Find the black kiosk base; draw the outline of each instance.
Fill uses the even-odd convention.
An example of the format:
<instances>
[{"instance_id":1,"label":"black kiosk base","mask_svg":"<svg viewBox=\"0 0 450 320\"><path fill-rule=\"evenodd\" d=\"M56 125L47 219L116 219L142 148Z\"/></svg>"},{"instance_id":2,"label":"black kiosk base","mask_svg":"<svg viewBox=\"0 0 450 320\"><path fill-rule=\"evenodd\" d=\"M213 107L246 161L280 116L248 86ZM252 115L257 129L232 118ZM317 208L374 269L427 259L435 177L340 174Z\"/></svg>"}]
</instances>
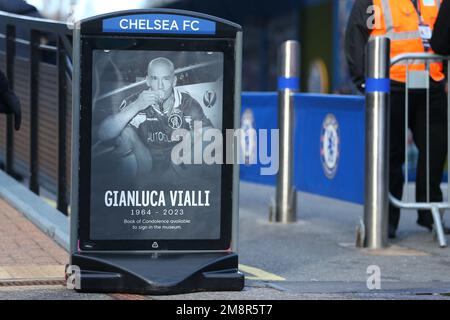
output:
<instances>
[{"instance_id":1,"label":"black kiosk base","mask_svg":"<svg viewBox=\"0 0 450 320\"><path fill-rule=\"evenodd\" d=\"M169 253L165 254L113 253L78 253L72 255L72 264L80 268L80 289L75 290L84 293L123 293L147 295L166 295L190 293L208 291L242 291L244 287L244 275L238 271L238 255L233 253L209 253L181 254Z\"/></svg>"}]
</instances>

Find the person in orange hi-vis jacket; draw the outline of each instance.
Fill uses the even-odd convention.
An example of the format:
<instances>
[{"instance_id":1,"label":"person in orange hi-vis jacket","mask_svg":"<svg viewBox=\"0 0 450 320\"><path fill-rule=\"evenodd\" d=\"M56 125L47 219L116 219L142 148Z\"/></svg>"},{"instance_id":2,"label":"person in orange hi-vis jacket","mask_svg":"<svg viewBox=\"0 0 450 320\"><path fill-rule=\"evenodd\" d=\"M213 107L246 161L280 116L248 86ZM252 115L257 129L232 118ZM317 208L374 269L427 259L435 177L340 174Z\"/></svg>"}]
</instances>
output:
<instances>
[{"instance_id":1,"label":"person in orange hi-vis jacket","mask_svg":"<svg viewBox=\"0 0 450 320\"><path fill-rule=\"evenodd\" d=\"M356 0L348 22L346 34L346 55L352 79L359 91L365 92L365 47L371 37L386 36L391 40L391 49L390 54L391 60L401 54L414 53L433 53L430 42L442 0ZM440 186L447 153L447 98L445 90L445 78L442 61L432 61L430 65L429 79L430 83L430 128L429 132L430 170L430 187L429 198L427 192L427 158L427 132L426 89L409 89L409 118L408 125L412 132L414 141L419 150L418 166L416 177L416 201L421 202L441 202L443 198ZM390 153L389 188L392 195L398 199L402 198L404 181L403 166L405 159L405 87L407 73L407 66L405 62L401 62L391 67L390 74L391 81L390 114ZM389 213L389 238L395 238L400 219L400 210L390 204ZM419 211L417 223L421 226L433 230L433 223L431 212L427 211ZM409 61L409 71L421 71L426 70L425 61ZM445 228L446 235L450 233L449 229Z\"/></svg>"}]
</instances>

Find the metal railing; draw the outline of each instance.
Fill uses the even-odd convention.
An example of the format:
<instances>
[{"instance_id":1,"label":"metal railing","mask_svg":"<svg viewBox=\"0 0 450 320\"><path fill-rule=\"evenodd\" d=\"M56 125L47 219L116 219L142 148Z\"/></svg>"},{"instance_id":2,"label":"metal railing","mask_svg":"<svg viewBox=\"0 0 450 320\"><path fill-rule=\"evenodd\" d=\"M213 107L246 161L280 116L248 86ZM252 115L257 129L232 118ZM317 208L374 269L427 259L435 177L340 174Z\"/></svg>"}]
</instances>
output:
<instances>
[{"instance_id":1,"label":"metal railing","mask_svg":"<svg viewBox=\"0 0 450 320\"><path fill-rule=\"evenodd\" d=\"M441 247L447 247L441 215L450 208L450 188L447 188L448 196L447 202L432 202L430 196L430 64L437 61L442 62L447 61L448 72L447 81L450 77L450 57L424 53L399 55L390 61L389 55L390 49L390 40L385 37L375 37L369 41L367 55L366 104L367 108L366 121L366 170L364 222L358 231L358 240L365 239L360 245L373 249L383 248L387 245L388 211L389 202L394 206L400 209L413 210L427 210L431 211L434 223L434 229ZM389 150L390 140L388 108L391 91L389 75L389 68L400 63L406 66L405 100L405 163L404 168L405 176L403 188L405 191L409 183L409 163L408 159L409 149L409 95L412 89L424 89L426 93L426 182L426 202L421 202L397 199L389 193ZM450 148L450 97L447 92L447 155ZM420 63L425 64L425 70L416 71L410 70L410 65Z\"/></svg>"},{"instance_id":2,"label":"metal railing","mask_svg":"<svg viewBox=\"0 0 450 320\"><path fill-rule=\"evenodd\" d=\"M17 55L17 46L25 47L28 51L29 76L27 85L29 89L29 105L22 104L22 108L28 108L30 117L29 146L29 189L39 195L40 189L39 173L40 169L39 160L40 143L39 136L40 116L39 103L40 99L39 80L41 69L40 65L42 61L43 53L51 53L56 56L57 78L57 108L59 114L55 115L57 125L57 142L58 146L57 163L57 209L66 214L68 213L67 166L67 146L66 142L68 130L66 125L67 109L68 83L71 79L72 62L72 31L67 24L55 21L12 14L0 10L0 24L4 27L0 32L0 42L4 41L5 46L6 68L5 72L13 89L16 85L15 62ZM6 134L5 170L10 175L15 175L14 168L14 154L15 146L14 141L13 118L9 115L7 119ZM18 29L27 36L21 38L16 35Z\"/></svg>"},{"instance_id":3,"label":"metal railing","mask_svg":"<svg viewBox=\"0 0 450 320\"><path fill-rule=\"evenodd\" d=\"M391 66L402 64L406 66L405 101L405 160L404 171L405 173L404 186L405 191L409 183L409 162L408 158L409 152L408 126L409 120L409 104L410 100L409 95L410 91L416 89L422 89L426 91L426 173L426 202L413 202L408 199L404 200L396 199L391 193L389 196L391 204L401 209L412 210L430 210L434 221L434 228L440 247L446 247L447 243L444 232L442 217L445 211L450 209L450 188L446 187L448 195L447 202L432 202L430 196L430 155L430 125L430 65L434 62L447 62L447 79L450 79L450 57L433 54L419 53L415 54L405 54L395 57L391 62ZM450 96L447 92L447 150L450 150ZM425 71L416 71L410 70L410 66L410 65L420 63L425 65Z\"/></svg>"}]
</instances>

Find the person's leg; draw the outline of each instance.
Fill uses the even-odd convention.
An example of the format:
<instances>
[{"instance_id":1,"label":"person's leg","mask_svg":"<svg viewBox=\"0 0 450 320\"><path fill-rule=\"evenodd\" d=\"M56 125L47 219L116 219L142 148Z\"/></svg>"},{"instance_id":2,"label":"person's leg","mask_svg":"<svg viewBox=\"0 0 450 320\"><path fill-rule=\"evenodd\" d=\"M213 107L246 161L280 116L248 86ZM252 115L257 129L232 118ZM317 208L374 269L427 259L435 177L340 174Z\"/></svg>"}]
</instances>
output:
<instances>
[{"instance_id":1,"label":"person's leg","mask_svg":"<svg viewBox=\"0 0 450 320\"><path fill-rule=\"evenodd\" d=\"M405 96L404 92L392 92L390 100L390 153L389 186L390 192L396 199L402 199L404 178L402 167L404 160L405 122ZM400 219L400 210L391 204L389 206L389 237L394 238Z\"/></svg>"},{"instance_id":2,"label":"person's leg","mask_svg":"<svg viewBox=\"0 0 450 320\"><path fill-rule=\"evenodd\" d=\"M429 169L427 167L427 122L426 99L426 93L421 94L416 100L421 102L417 107L415 121L414 139L419 150L419 154L416 185L416 200L419 202L439 202L443 201L442 192L440 187L447 153L447 109L446 94L443 87L438 90L432 90L430 94L429 133ZM431 230L433 223L431 212L426 210L421 210L418 214L418 224ZM427 187L427 179L428 169L429 171L429 190Z\"/></svg>"},{"instance_id":3,"label":"person's leg","mask_svg":"<svg viewBox=\"0 0 450 320\"><path fill-rule=\"evenodd\" d=\"M0 72L0 113L7 114L14 114L15 118L15 126L16 130L20 130L21 120L21 108L19 99L11 89L8 80L1 70Z\"/></svg>"},{"instance_id":4,"label":"person's leg","mask_svg":"<svg viewBox=\"0 0 450 320\"><path fill-rule=\"evenodd\" d=\"M0 95L9 90L9 83L6 77L2 71L0 69Z\"/></svg>"},{"instance_id":5,"label":"person's leg","mask_svg":"<svg viewBox=\"0 0 450 320\"><path fill-rule=\"evenodd\" d=\"M9 90L9 85L8 81L6 77L0 69L0 97L6 92ZM1 97L0 100L0 113L6 113L7 110L6 107L2 101Z\"/></svg>"}]
</instances>

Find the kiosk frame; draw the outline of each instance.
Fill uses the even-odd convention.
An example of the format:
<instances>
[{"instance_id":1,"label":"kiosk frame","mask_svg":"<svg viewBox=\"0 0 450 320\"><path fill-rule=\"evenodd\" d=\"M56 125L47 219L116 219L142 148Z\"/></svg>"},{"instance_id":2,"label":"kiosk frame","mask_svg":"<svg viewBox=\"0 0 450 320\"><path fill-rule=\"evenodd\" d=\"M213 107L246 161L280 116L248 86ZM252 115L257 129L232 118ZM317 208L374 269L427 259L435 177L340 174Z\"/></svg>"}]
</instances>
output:
<instances>
[{"instance_id":1,"label":"kiosk frame","mask_svg":"<svg viewBox=\"0 0 450 320\"><path fill-rule=\"evenodd\" d=\"M156 249L150 245L152 241L140 240L126 241L125 245L120 245L121 240L108 241L91 249L79 241L82 235L87 236L86 229L90 215L90 208L86 207L86 198L91 196L89 181L91 172L85 165L90 155L86 152L91 146L86 144L90 139L90 131L85 129L92 124L88 116L92 107L92 75L83 74L83 64L88 60L83 56L87 51L89 41L99 37L134 40L140 42L161 41L161 43L196 43L200 46L204 43L233 43L233 52L222 51L225 56L224 69L232 67L226 60L233 53L234 68L232 73L234 78L229 80L224 73L223 130L240 128L242 48L242 30L240 26L218 18L188 11L156 9L118 12L91 18L76 23L74 31L73 119L72 124L72 177L71 200L71 238L70 249L72 270L79 270L78 274L80 287L75 289L81 292L118 292L144 294L171 294L204 291L241 291L244 285L244 276L238 270L237 245L238 241L239 179L239 166L236 160L234 165L228 165L227 171L222 164L222 194L230 193L225 204L222 196L221 211L221 224L225 223L229 227L221 228L221 239L212 244L208 240L186 241L180 240L170 241L161 240L162 245ZM105 20L131 16L158 16L196 19L215 25L215 30L196 34L194 30L184 33L167 34L163 32L151 33L142 32L130 33L102 29ZM235 105L227 111L227 102ZM85 79L91 79L86 88ZM180 246L181 241L187 243Z\"/></svg>"}]
</instances>

